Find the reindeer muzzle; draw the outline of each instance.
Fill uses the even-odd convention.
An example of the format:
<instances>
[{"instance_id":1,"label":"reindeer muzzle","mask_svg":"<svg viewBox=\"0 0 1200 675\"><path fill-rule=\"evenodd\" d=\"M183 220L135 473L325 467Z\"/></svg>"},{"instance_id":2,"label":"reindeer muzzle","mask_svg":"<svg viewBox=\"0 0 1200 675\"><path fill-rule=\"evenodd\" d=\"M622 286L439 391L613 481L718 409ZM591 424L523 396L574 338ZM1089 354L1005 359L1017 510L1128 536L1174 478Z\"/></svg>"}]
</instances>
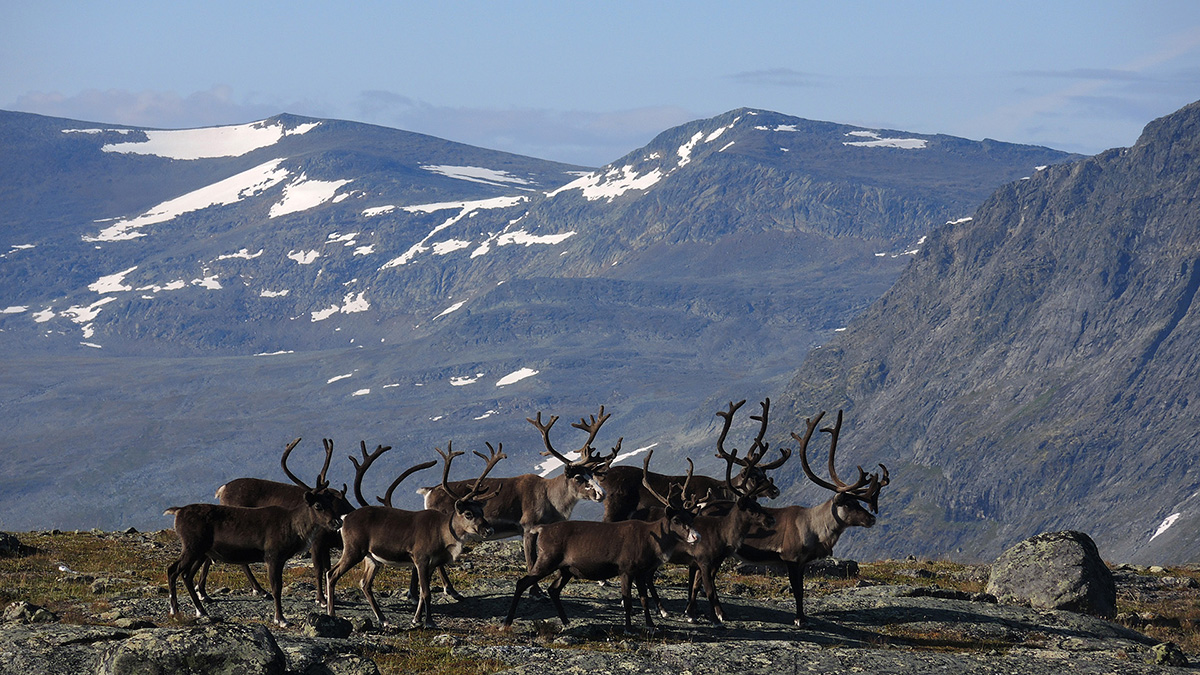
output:
<instances>
[{"instance_id":1,"label":"reindeer muzzle","mask_svg":"<svg viewBox=\"0 0 1200 675\"><path fill-rule=\"evenodd\" d=\"M687 533L686 542L689 544L694 544L700 541L700 534L693 528L689 528Z\"/></svg>"}]
</instances>

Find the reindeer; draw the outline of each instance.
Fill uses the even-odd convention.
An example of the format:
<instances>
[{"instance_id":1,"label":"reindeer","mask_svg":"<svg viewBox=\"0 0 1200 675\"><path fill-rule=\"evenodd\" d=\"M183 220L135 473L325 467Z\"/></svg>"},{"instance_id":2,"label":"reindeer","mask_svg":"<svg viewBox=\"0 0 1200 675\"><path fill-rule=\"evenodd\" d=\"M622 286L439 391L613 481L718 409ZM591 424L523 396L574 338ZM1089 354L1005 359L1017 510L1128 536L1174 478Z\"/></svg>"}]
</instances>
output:
<instances>
[{"instance_id":1,"label":"reindeer","mask_svg":"<svg viewBox=\"0 0 1200 675\"><path fill-rule=\"evenodd\" d=\"M665 516L653 522L631 520L619 522L561 521L531 528L531 564L527 574L518 580L508 613L502 624L507 628L512 625L521 595L538 581L555 571L560 573L547 590L564 627L569 623L560 598L562 588L574 577L598 581L620 576L626 632L632 632L631 620L632 612L631 586L636 584L647 627L654 631L647 598L647 590L658 567L669 558L680 542L696 543L700 536L693 527L695 502L682 500L691 476L690 470L682 489L676 484L664 498L647 482L646 487L666 508ZM652 451L645 458L643 470L647 471Z\"/></svg>"},{"instance_id":2,"label":"reindeer","mask_svg":"<svg viewBox=\"0 0 1200 675\"><path fill-rule=\"evenodd\" d=\"M604 521L613 522L631 519L646 519L652 509L659 508L656 500L644 485L643 471L634 466L613 466L608 469L601 482L608 495L605 501ZM743 467L733 482L744 492L752 492L774 499L780 492L765 472L781 467L790 455L791 449L781 449L779 459L763 465L761 460L769 450L769 444L763 442L768 422L770 398L761 402L762 413L750 418L760 422L760 430L748 457L734 460ZM710 490L717 499L736 499L721 479L700 475L692 478L694 489L698 494ZM682 482L683 476L669 476L653 473L645 477L656 490L665 491L670 484ZM728 432L733 415L746 401L730 402L728 411L720 411L716 414L726 419L719 443L723 443Z\"/></svg>"},{"instance_id":3,"label":"reindeer","mask_svg":"<svg viewBox=\"0 0 1200 675\"><path fill-rule=\"evenodd\" d=\"M335 532L341 525L336 491L328 489L328 483L321 477L313 488L305 487L301 502L290 507L280 506L246 507L206 504L196 504L168 508L163 515L174 515L174 528L182 544L180 556L167 570L170 598L170 616L179 614L175 582L181 574L198 616L208 615L193 581L197 571L209 559L241 565L257 562L266 562L267 576L274 602L274 623L286 627L281 604L283 564L324 532Z\"/></svg>"},{"instance_id":4,"label":"reindeer","mask_svg":"<svg viewBox=\"0 0 1200 675\"><path fill-rule=\"evenodd\" d=\"M759 482L754 490L747 492L733 479L732 469L735 464L753 468L763 453L756 454L753 446L747 456L754 458L748 463L739 461L736 447L731 453L725 450L724 443L735 407L727 413L716 413L725 417L725 425L717 446L717 455L726 461L725 487L734 499L712 500L711 493L701 500L702 507L694 522L694 527L700 536L699 542L683 544L676 548L669 562L689 565L689 597L685 610L689 623L696 623L698 590L702 584L709 601L709 618L715 624L722 624L726 619L715 586L715 578L723 561L738 550L751 532L761 533L775 526L775 518L758 504L758 497L772 486L766 482ZM651 585L650 593L663 618L668 615L659 598L655 586ZM755 444L761 442L761 433Z\"/></svg>"},{"instance_id":5,"label":"reindeer","mask_svg":"<svg viewBox=\"0 0 1200 675\"><path fill-rule=\"evenodd\" d=\"M490 457L475 451L487 464L468 492L458 492L447 484L452 459L465 453L447 448L446 453L437 448L445 463L441 486L456 498L453 515L430 509L415 512L391 508L390 503L392 492L411 473L433 466L437 462L430 462L408 469L392 483L384 497L378 499L386 506L367 506L356 487L356 494L363 506L345 517L342 529L343 556L327 576L327 614L335 616L335 586L338 579L361 561L366 561L361 588L377 620L384 627L389 627L373 595L373 581L380 565L413 565L419 581L420 594L412 626L434 627L431 605L430 578L433 569L456 560L468 543L485 539L493 533L484 515L484 503L495 496L495 492L485 493L484 480L495 464L507 456L487 443Z\"/></svg>"},{"instance_id":6,"label":"reindeer","mask_svg":"<svg viewBox=\"0 0 1200 675\"><path fill-rule=\"evenodd\" d=\"M281 459L281 465L285 474L294 484L285 483L256 478L239 478L222 485L214 494L221 505L246 507L279 506L290 508L303 503L305 494L310 488L290 471L287 465L287 459L301 439L297 438L287 446ZM311 543L310 554L316 578L317 598L319 604L322 600L325 575L331 566L330 555L332 548L340 546L340 536L336 533L321 533ZM340 516L348 514L354 508L346 498L346 486L340 492L326 487L335 497L335 513ZM254 595L270 599L270 594L262 588L248 565L242 565L243 570ZM316 482L324 484L332 456L334 442L330 439L324 439L325 462ZM206 592L208 573L212 561L205 561L200 572L197 591L204 601L211 601ZM378 446L376 455L391 449L390 446ZM364 441L362 445L364 458L367 454Z\"/></svg>"},{"instance_id":7,"label":"reindeer","mask_svg":"<svg viewBox=\"0 0 1200 675\"><path fill-rule=\"evenodd\" d=\"M803 438L793 432L792 437L800 443L800 456L804 473L816 484L835 493L833 497L815 507L793 506L763 509L775 518L776 524L774 531L749 535L736 554L741 559L754 563L782 564L787 570L796 605L795 626L804 626L807 621L803 608L803 567L812 560L828 556L844 531L851 526L871 527L875 524L880 490L890 482L887 468L880 463L881 473L868 474L859 466L859 478L852 484L847 484L838 477L834 466L837 443L842 423L842 411L839 411L835 426L820 429L831 435L828 466L832 484L816 476L811 469L807 457L808 444L824 412L817 415L815 419L806 419L807 428Z\"/></svg>"},{"instance_id":8,"label":"reindeer","mask_svg":"<svg viewBox=\"0 0 1200 675\"><path fill-rule=\"evenodd\" d=\"M525 418L540 431L546 450L544 454L551 455L563 463L563 473L548 479L533 473L512 477L487 479L485 489L496 492L496 496L486 502L484 514L493 529L490 539L502 539L515 536L524 536L533 526L567 520L580 500L602 502L606 495L599 479L620 450L620 440L607 457L599 457L591 446L600 428L609 417L601 406L598 415L571 425L575 428L588 432L587 440L579 450L579 460L573 462L553 447L548 434L559 416L551 416L548 423L542 422L542 413L538 411L536 419ZM456 500L441 486L419 488L418 493L424 495L426 508L452 514ZM459 600L462 596L453 587L444 569L439 567L446 595ZM410 584L410 597L415 595L417 581L415 569ZM456 490L464 489L466 480L449 483ZM526 537L526 562L529 566L528 537Z\"/></svg>"}]
</instances>

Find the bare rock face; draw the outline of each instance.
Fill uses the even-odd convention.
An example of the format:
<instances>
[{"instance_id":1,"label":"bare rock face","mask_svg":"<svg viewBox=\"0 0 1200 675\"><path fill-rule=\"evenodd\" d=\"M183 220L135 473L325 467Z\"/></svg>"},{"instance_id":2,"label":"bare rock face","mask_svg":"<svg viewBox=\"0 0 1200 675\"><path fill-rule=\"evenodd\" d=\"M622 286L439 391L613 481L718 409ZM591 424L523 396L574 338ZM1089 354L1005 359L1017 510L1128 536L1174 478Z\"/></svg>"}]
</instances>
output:
<instances>
[{"instance_id":1,"label":"bare rock face","mask_svg":"<svg viewBox=\"0 0 1200 675\"><path fill-rule=\"evenodd\" d=\"M1093 540L1086 534L1073 530L1041 534L1020 542L1001 555L992 567L986 591L1002 602L1047 609L1060 609L1110 618L1116 615L1116 587L1112 574L1103 561Z\"/></svg>"}]
</instances>

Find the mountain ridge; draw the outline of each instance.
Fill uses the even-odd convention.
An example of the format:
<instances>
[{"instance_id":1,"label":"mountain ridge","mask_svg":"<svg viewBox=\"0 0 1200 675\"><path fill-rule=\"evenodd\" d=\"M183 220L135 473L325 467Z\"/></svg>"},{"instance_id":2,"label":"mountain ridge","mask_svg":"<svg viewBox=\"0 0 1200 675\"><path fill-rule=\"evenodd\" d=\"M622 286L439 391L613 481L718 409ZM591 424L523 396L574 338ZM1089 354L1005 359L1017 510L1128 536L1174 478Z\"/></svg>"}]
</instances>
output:
<instances>
[{"instance_id":1,"label":"mountain ridge","mask_svg":"<svg viewBox=\"0 0 1200 675\"><path fill-rule=\"evenodd\" d=\"M250 138L269 132L276 141L232 160L117 156L100 148L134 134L48 134L52 142L88 145L63 154L62 183L73 185L72 162L110 164L103 183L90 184L101 205L109 179L132 195L146 168L188 170L125 210L75 208L58 227L40 230L38 212L11 213L23 202L0 195L0 208L24 229L0 229L0 386L0 408L12 423L0 459L7 479L1 484L0 521L5 527L158 527L165 493L172 503L210 500L215 486L240 475L276 476L278 453L288 441L304 437L296 462L310 461L316 438L333 438L340 449L362 440L401 447L391 462L419 461L451 437L465 448L503 441L510 458L496 471L519 474L540 463L540 438L522 421L539 411L568 416L593 414L602 403L629 452L654 446L656 464L681 463L686 453L712 474L713 414L730 400L760 397L782 388L806 351L827 341L888 288L909 261L925 228L961 216L972 201L1044 164L1072 160L1068 153L812 123L777 113L736 111L664 132L655 143L595 170L418 139L442 154L418 150L384 128L367 128L291 118L237 127ZM940 179L934 189L895 178L915 166ZM974 165L994 186L959 179ZM836 182L812 173L816 165L841 168ZM2 171L18 172L21 164L11 152ZM195 166L225 167L196 180ZM213 186L257 168L234 185ZM108 230L115 240L85 241Z\"/></svg>"},{"instance_id":2,"label":"mountain ridge","mask_svg":"<svg viewBox=\"0 0 1200 675\"><path fill-rule=\"evenodd\" d=\"M1184 560L1197 552L1169 516L1189 517L1200 482L1195 466L1194 358L1192 354L1197 320L1193 305L1200 276L1194 197L1200 185L1194 162L1200 106L1195 104L1150 124L1134 146L1041 171L1031 179L1004 186L978 208L972 220L936 228L892 289L826 346L812 352L785 391L794 396L793 417L824 408L845 408L851 421L846 434L920 481L920 486L896 481L898 519L888 549L963 550L984 559L1006 543L1050 528L1087 530L1106 553L1120 560Z\"/></svg>"}]
</instances>

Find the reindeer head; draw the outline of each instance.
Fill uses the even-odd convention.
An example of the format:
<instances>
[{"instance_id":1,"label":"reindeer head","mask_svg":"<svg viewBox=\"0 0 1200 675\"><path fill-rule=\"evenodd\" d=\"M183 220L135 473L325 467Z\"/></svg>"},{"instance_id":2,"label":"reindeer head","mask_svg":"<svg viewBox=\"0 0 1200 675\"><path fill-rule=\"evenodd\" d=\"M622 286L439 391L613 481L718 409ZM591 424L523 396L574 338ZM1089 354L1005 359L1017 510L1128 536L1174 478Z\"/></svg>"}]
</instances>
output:
<instances>
[{"instance_id":1,"label":"reindeer head","mask_svg":"<svg viewBox=\"0 0 1200 675\"><path fill-rule=\"evenodd\" d=\"M465 493L457 493L450 488L448 481L449 470L452 459L465 453L458 451L452 451L452 445L448 443L448 451L444 452L439 448L435 448L445 461L442 483L442 487L451 497L455 498L455 514L452 518L452 528L456 534L470 540L483 540L492 536L494 530L484 516L484 502L496 496L500 492L498 487L490 492L484 493L484 479L498 461L507 457L502 451L502 444L496 449L490 443L486 443L491 456L485 455L477 450L473 453L485 460L486 466L469 491Z\"/></svg>"},{"instance_id":2,"label":"reindeer head","mask_svg":"<svg viewBox=\"0 0 1200 675\"><path fill-rule=\"evenodd\" d=\"M839 410L835 427L825 427L820 430L830 434L831 440L828 463L828 469L832 483L817 477L810 467L807 456L807 447L812 435L824 413L818 414L816 418L806 420L807 428L803 438L793 432L791 437L800 442L800 454L803 470L810 480L820 486L836 493L830 503L835 520L844 525L870 527L874 525L878 508L878 499L881 488L890 482L887 467L880 464L881 473L868 474L859 466L859 476L853 484L847 484L838 477L835 467L835 458L837 443L842 423L842 411Z\"/></svg>"},{"instance_id":3,"label":"reindeer head","mask_svg":"<svg viewBox=\"0 0 1200 675\"><path fill-rule=\"evenodd\" d=\"M566 479L572 498L600 502L606 498L606 492L599 482L618 453L623 439L619 440L608 456L599 456L591 446L601 426L612 415L604 413L604 407L600 406L599 416L593 415L590 422L585 419L571 425L588 433L588 438L579 450L579 460L572 461L552 447L548 432L559 417L551 416L548 423L542 423L542 414L539 410L536 419L527 418L541 433L546 450L541 453L547 456L553 456L563 462Z\"/></svg>"},{"instance_id":4,"label":"reindeer head","mask_svg":"<svg viewBox=\"0 0 1200 675\"><path fill-rule=\"evenodd\" d=\"M287 463L288 458L301 439L297 438L286 446L280 461L284 472L294 483L305 489L304 498L306 503L310 508L317 524L323 529L337 531L341 526L341 517L354 510L346 498L347 488L340 490L332 489L325 477L332 459L333 445L332 439L324 439L325 457L323 466L314 486L310 486L289 470Z\"/></svg>"},{"instance_id":5,"label":"reindeer head","mask_svg":"<svg viewBox=\"0 0 1200 675\"><path fill-rule=\"evenodd\" d=\"M683 486L671 484L666 497L657 492L651 485L647 477L649 473L648 467L653 453L651 449L644 461L643 486L665 506L665 516L668 522L668 529L682 541L691 544L700 541L700 536L693 526L696 514L704 500L698 499L694 495L690 498L684 499L693 473L693 461L688 457L689 468ZM710 498L711 494L704 498Z\"/></svg>"}]
</instances>

